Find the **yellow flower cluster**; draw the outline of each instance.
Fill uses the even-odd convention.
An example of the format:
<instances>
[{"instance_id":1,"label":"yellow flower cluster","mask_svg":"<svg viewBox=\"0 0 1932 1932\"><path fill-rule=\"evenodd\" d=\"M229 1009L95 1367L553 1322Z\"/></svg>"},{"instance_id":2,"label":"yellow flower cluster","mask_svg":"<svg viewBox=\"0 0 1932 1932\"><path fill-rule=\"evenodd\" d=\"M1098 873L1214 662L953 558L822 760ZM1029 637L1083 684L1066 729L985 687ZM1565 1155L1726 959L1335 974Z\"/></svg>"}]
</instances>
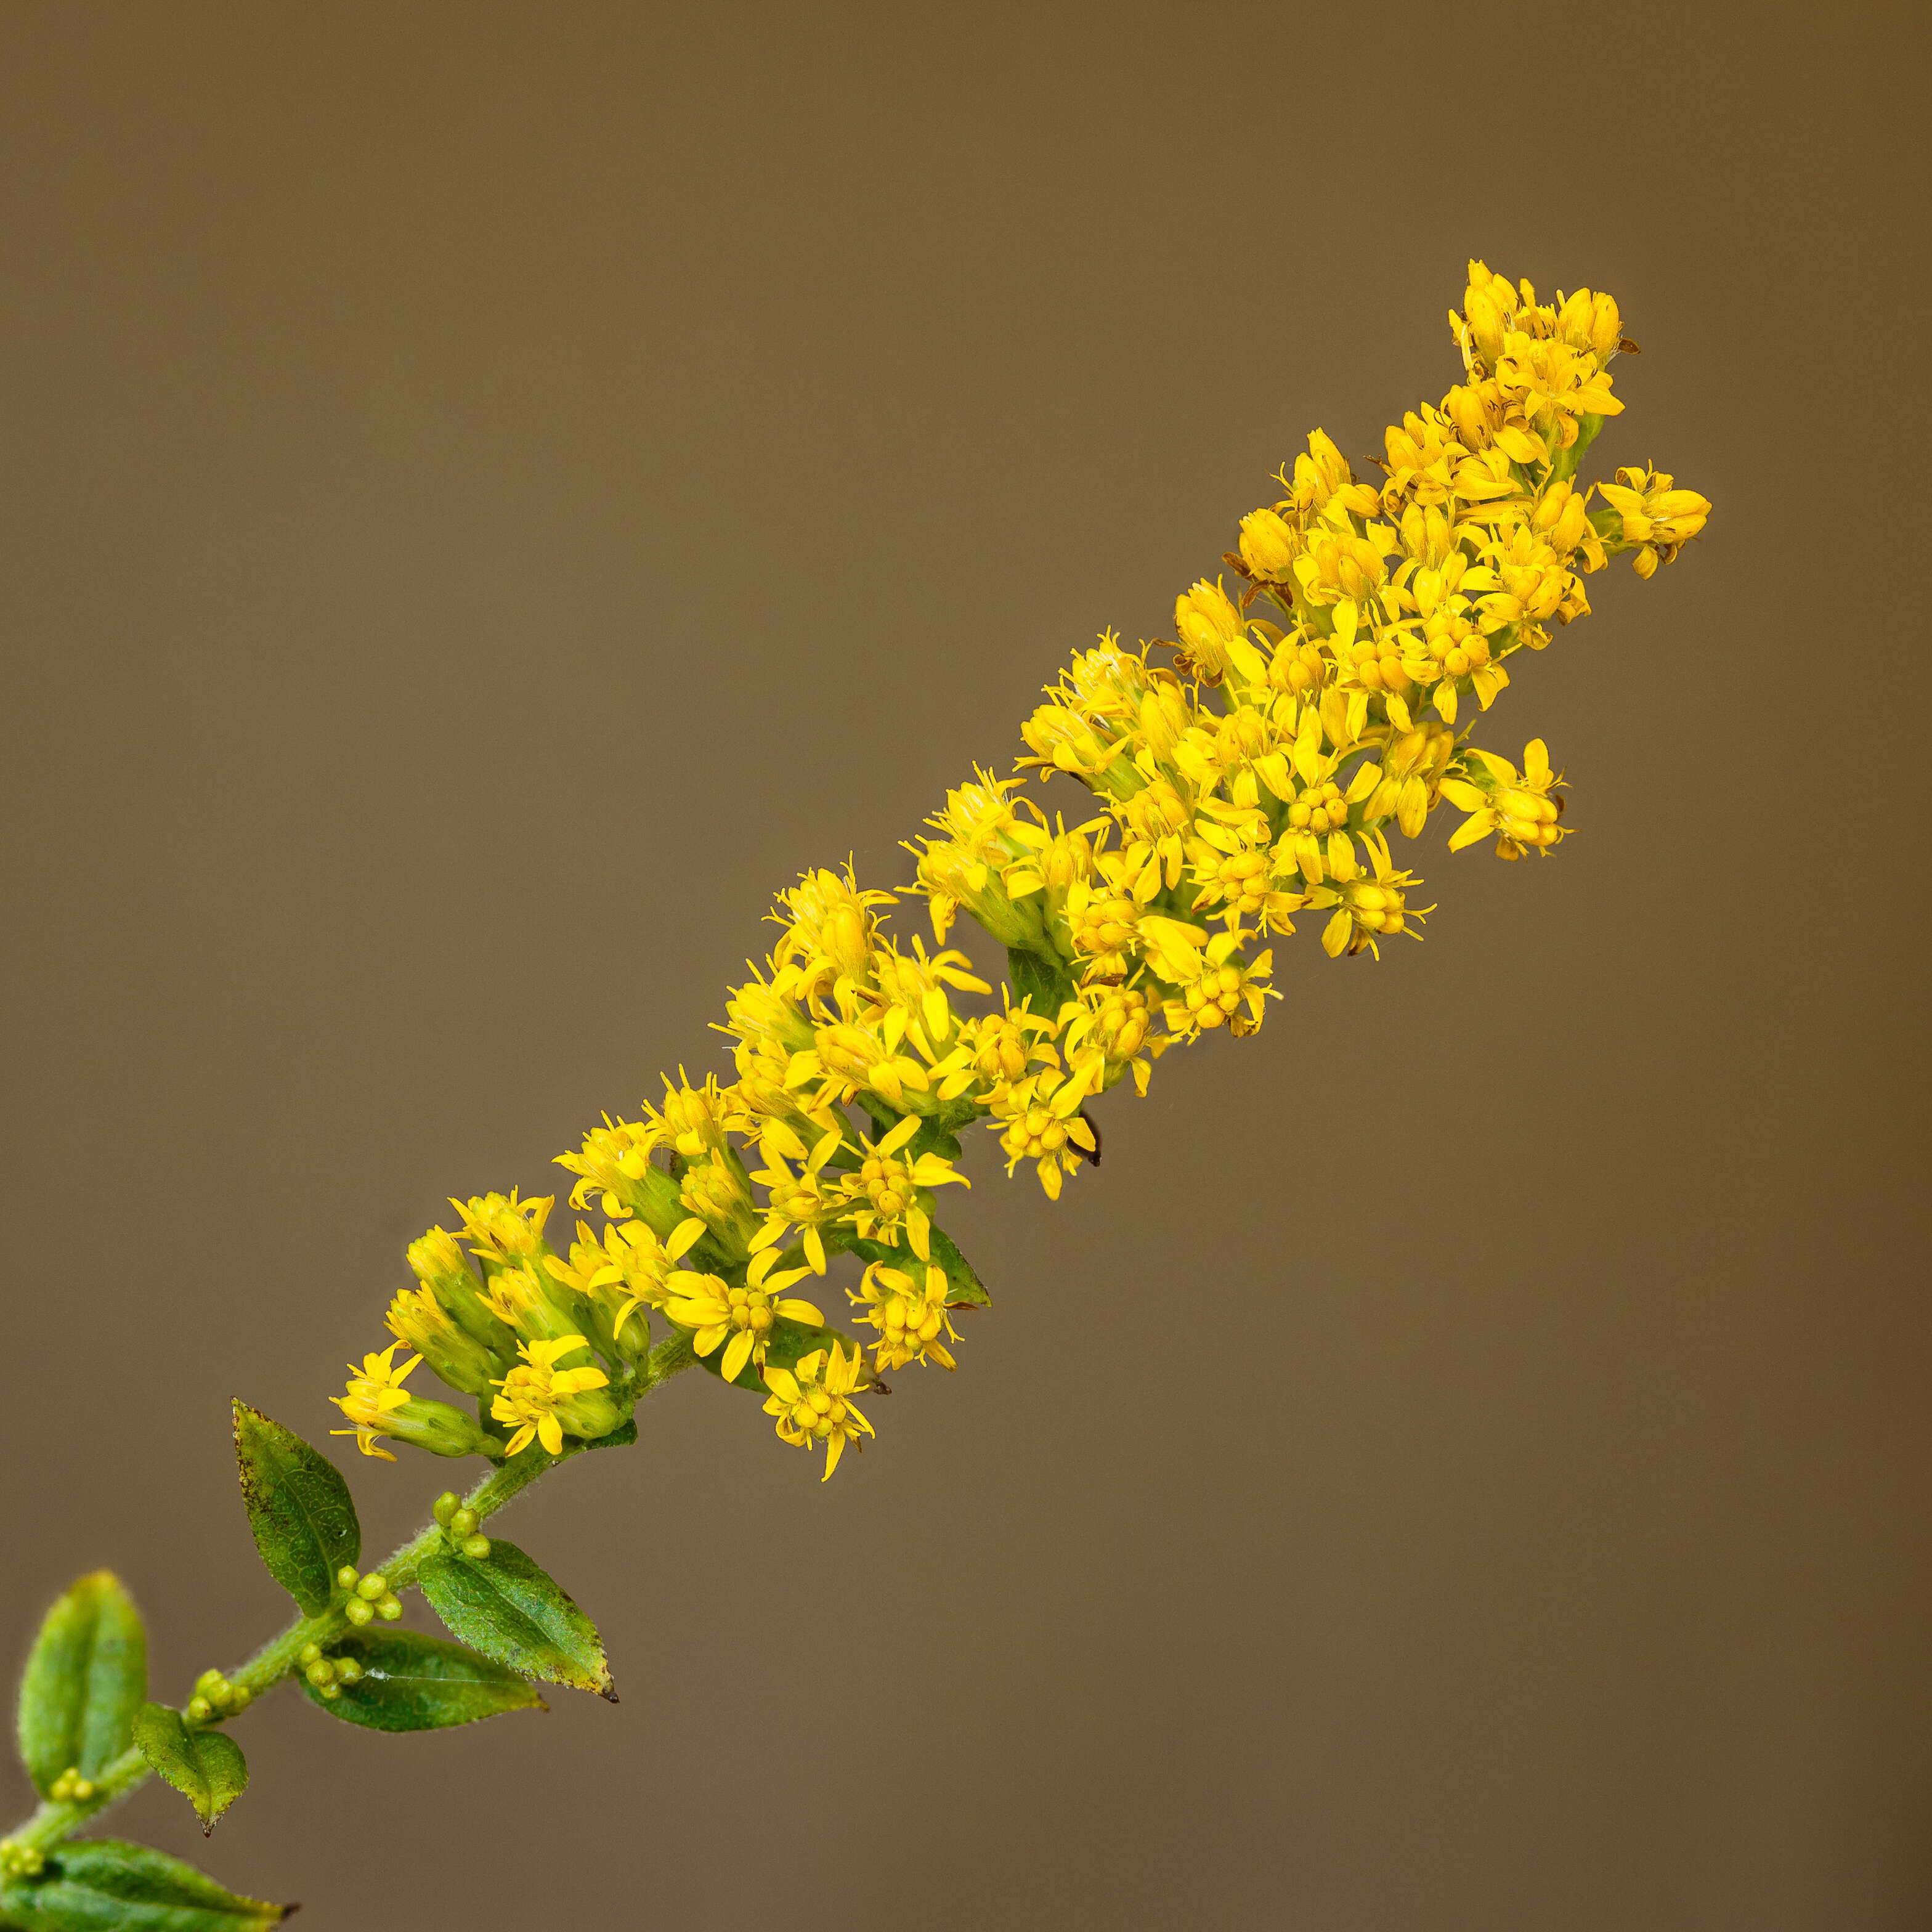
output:
<instances>
[{"instance_id":1,"label":"yellow flower cluster","mask_svg":"<svg viewBox=\"0 0 1932 1932\"><path fill-rule=\"evenodd\" d=\"M1199 580L1176 600L1174 640L1127 650L1111 632L1073 660L1022 730L1028 753L1011 779L976 770L910 848L938 950L886 931L893 892L860 886L852 869L812 871L778 900L778 943L725 1003L736 1078L678 1079L635 1120L606 1119L560 1162L576 1177L572 1206L605 1217L601 1234L580 1220L566 1259L542 1239L550 1202L488 1195L458 1205L466 1240L435 1228L409 1252L417 1283L392 1306L391 1330L492 1421L514 1425L506 1454L536 1438L550 1453L611 1433L652 1378L652 1324L729 1382L759 1390L788 1444L826 1445L826 1471L872 1431L852 1401L888 1368L954 1362L952 1313L986 1294L935 1217L941 1188L962 1184L960 1132L984 1122L1052 1198L1100 1146L1088 1106L1127 1077L1141 1094L1160 1055L1205 1033L1252 1034L1272 998L1273 943L1312 912L1329 956L1354 955L1417 929L1427 911L1390 838L1415 839L1443 800L1468 814L1451 849L1495 834L1500 856L1549 853L1564 836L1558 778L1540 740L1516 766L1466 740L1510 680L1510 662L1589 609L1581 579L1625 551L1646 578L1702 530L1710 504L1648 467L1586 488L1576 467L1617 400L1609 365L1627 342L1614 300L1586 290L1546 303L1475 262L1454 330L1466 380L1387 431L1381 483L1361 480L1323 433L1278 475L1282 496L1242 518L1226 580ZM385 1432L439 1448L384 1358L370 1358L343 1402L368 1449ZM789 1290L849 1254L862 1268L848 1318L872 1333L862 1347ZM962 912L1006 950L1000 996L946 940ZM1071 776L1093 807L1071 824L1022 794L1027 772Z\"/></svg>"}]
</instances>

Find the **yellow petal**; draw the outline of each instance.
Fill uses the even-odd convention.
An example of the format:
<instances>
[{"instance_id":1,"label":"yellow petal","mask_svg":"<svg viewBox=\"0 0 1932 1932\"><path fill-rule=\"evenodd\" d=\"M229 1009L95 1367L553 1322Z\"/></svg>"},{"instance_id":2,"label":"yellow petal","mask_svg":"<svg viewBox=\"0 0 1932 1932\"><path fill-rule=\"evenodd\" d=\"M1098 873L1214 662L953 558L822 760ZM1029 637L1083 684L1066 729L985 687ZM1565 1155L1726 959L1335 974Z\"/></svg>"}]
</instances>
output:
<instances>
[{"instance_id":1,"label":"yellow petal","mask_svg":"<svg viewBox=\"0 0 1932 1932\"><path fill-rule=\"evenodd\" d=\"M736 1334L725 1350L721 1366L721 1374L726 1382L735 1382L749 1358L754 1346L754 1336L748 1329Z\"/></svg>"},{"instance_id":2,"label":"yellow petal","mask_svg":"<svg viewBox=\"0 0 1932 1932\"><path fill-rule=\"evenodd\" d=\"M681 1258L706 1232L706 1222L695 1216L688 1216L679 1224L665 1244L667 1255L673 1260Z\"/></svg>"}]
</instances>

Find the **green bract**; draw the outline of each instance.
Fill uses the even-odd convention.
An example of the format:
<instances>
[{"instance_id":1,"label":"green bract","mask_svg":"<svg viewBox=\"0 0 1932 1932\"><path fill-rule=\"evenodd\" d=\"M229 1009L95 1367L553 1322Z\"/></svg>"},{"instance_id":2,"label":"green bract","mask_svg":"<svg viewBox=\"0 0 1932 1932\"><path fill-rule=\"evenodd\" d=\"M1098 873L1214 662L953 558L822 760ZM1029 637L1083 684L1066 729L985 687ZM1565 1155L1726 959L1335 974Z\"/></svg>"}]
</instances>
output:
<instances>
[{"instance_id":1,"label":"green bract","mask_svg":"<svg viewBox=\"0 0 1932 1932\"><path fill-rule=\"evenodd\" d=\"M1077 997L1074 983L1065 969L1031 951L1010 947L1008 952L1009 976L1016 1004L1029 1003L1033 1012L1049 1020L1056 1019L1063 1006Z\"/></svg>"},{"instance_id":2,"label":"green bract","mask_svg":"<svg viewBox=\"0 0 1932 1932\"><path fill-rule=\"evenodd\" d=\"M338 1570L355 1565L362 1550L359 1521L346 1482L332 1462L292 1432L238 1400L233 1404L235 1442L244 1497L256 1546L268 1571L310 1617L321 1614L334 1598Z\"/></svg>"},{"instance_id":3,"label":"green bract","mask_svg":"<svg viewBox=\"0 0 1932 1932\"><path fill-rule=\"evenodd\" d=\"M129 1746L134 1718L146 1698L146 1641L140 1614L116 1577L105 1570L82 1577L50 1610L42 1624L21 1682L17 1719L20 1756L38 1791L46 1798L62 1774L71 1769L90 1779Z\"/></svg>"},{"instance_id":4,"label":"green bract","mask_svg":"<svg viewBox=\"0 0 1932 1932\"><path fill-rule=\"evenodd\" d=\"M458 1552L432 1557L422 1564L418 1579L424 1595L452 1633L478 1652L520 1673L616 1699L602 1644L592 1621L531 1558L512 1543L492 1538L489 1556L478 1560Z\"/></svg>"}]
</instances>

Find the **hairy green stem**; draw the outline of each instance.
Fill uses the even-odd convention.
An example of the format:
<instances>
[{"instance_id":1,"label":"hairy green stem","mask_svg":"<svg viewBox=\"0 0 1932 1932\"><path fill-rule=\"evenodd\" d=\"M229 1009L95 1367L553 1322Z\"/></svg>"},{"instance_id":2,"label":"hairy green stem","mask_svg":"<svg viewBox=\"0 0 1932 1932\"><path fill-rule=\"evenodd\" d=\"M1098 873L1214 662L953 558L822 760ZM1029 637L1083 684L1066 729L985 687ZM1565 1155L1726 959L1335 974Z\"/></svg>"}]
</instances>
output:
<instances>
[{"instance_id":1,"label":"hairy green stem","mask_svg":"<svg viewBox=\"0 0 1932 1932\"><path fill-rule=\"evenodd\" d=\"M84 1802L47 1800L5 1840L13 1846L45 1852L137 1788L152 1774L139 1748L130 1747L94 1774L94 1793ZM311 1642L326 1646L350 1628L344 1604L337 1604L316 1616L297 1619L228 1677L231 1685L247 1689L253 1700L297 1672L301 1652ZM551 1457L536 1444L494 1471L464 1498L480 1521L487 1519L551 1469L594 1444L574 1445L563 1458ZM398 1547L378 1568L392 1590L399 1593L415 1583L422 1563L445 1543L445 1532L434 1521ZM640 1398L694 1361L688 1340L680 1337L655 1348L640 1367L635 1390Z\"/></svg>"}]
</instances>

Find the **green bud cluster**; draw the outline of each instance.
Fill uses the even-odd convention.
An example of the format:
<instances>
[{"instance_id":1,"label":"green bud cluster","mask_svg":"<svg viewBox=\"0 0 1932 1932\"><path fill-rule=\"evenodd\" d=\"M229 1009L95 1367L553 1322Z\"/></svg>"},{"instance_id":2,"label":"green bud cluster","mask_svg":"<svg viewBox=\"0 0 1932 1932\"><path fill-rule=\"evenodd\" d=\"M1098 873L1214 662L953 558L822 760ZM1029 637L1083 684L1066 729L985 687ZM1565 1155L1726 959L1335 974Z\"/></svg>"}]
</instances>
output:
<instances>
[{"instance_id":1,"label":"green bud cluster","mask_svg":"<svg viewBox=\"0 0 1932 1932\"><path fill-rule=\"evenodd\" d=\"M337 1572L337 1586L351 1593L343 1610L350 1623L360 1628L378 1617L386 1622L395 1622L403 1614L401 1601L389 1588L386 1578L377 1571L359 1576L351 1566L344 1565Z\"/></svg>"},{"instance_id":2,"label":"green bud cluster","mask_svg":"<svg viewBox=\"0 0 1932 1932\"><path fill-rule=\"evenodd\" d=\"M241 1713L252 1702L252 1694L246 1686L232 1685L218 1670L212 1669L203 1672L196 1682L194 1691L183 1713L190 1724L204 1724Z\"/></svg>"},{"instance_id":3,"label":"green bud cluster","mask_svg":"<svg viewBox=\"0 0 1932 1932\"><path fill-rule=\"evenodd\" d=\"M305 1680L325 1699L332 1701L340 1696L341 1686L356 1683L364 1674L361 1664L350 1657L325 1658L319 1644L310 1641L298 1654L298 1661Z\"/></svg>"},{"instance_id":4,"label":"green bud cluster","mask_svg":"<svg viewBox=\"0 0 1932 1932\"><path fill-rule=\"evenodd\" d=\"M30 1878L38 1875L44 1865L44 1854L37 1849L9 1838L0 1840L0 1879Z\"/></svg>"},{"instance_id":5,"label":"green bud cluster","mask_svg":"<svg viewBox=\"0 0 1932 1932\"><path fill-rule=\"evenodd\" d=\"M49 1786L48 1796L55 1802L86 1803L95 1796L96 1787L92 1780L82 1777L76 1766L70 1766L59 1774Z\"/></svg>"},{"instance_id":6,"label":"green bud cluster","mask_svg":"<svg viewBox=\"0 0 1932 1932\"><path fill-rule=\"evenodd\" d=\"M480 1519L475 1510L464 1505L454 1492L445 1492L432 1507L434 1520L445 1531L450 1544L466 1556L478 1561L488 1558L490 1550L490 1539L478 1533Z\"/></svg>"}]
</instances>

